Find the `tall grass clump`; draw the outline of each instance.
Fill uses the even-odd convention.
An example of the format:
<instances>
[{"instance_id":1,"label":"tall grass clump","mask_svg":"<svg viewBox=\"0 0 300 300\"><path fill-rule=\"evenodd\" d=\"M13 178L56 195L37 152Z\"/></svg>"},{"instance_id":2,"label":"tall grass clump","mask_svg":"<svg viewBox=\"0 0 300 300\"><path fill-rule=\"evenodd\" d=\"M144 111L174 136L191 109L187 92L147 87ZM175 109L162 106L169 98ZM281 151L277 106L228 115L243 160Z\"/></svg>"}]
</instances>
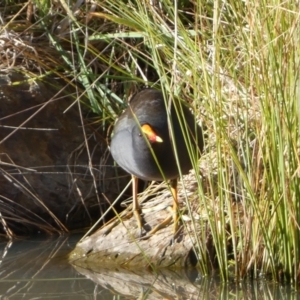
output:
<instances>
[{"instance_id":1,"label":"tall grass clump","mask_svg":"<svg viewBox=\"0 0 300 300\"><path fill-rule=\"evenodd\" d=\"M299 253L300 242L299 235L300 210L299 177L299 59L300 55L299 42L299 4L295 1L234 1L140 1L96 1L79 6L69 6L64 0L56 1L33 1L38 27L46 33L53 55L49 52L39 63L48 72L53 72L75 87L77 91L74 100L79 106L83 103L101 116L103 127L114 119L125 105L123 99L139 88L146 85L161 87L167 99L179 98L189 103L205 132L205 150L200 160L200 169L195 156L195 179L198 183L196 204L185 200L195 229L191 235L196 239L195 250L199 259L198 265L203 274L209 274L212 267L219 270L222 279L269 278L296 283L300 274ZM194 218L196 212L199 218Z\"/></svg>"},{"instance_id":2,"label":"tall grass clump","mask_svg":"<svg viewBox=\"0 0 300 300\"><path fill-rule=\"evenodd\" d=\"M192 107L206 129L206 150L201 159L201 173L195 174L199 184L198 210L202 231L193 233L197 239L196 246L202 272L209 273L210 265L217 266L223 279L233 277L240 279L245 277L262 278L270 276L274 279L296 282L299 274L299 212L299 159L299 117L298 96L299 16L297 4L272 1L267 3L259 1L245 2L228 1L177 3L166 1L154 4L137 1L123 5L116 1L105 2L102 12L94 15L117 24L122 31L109 36L110 40L118 40L119 46L127 47L133 68L139 70L138 60L145 62L157 72L160 84L167 95L175 95L190 100ZM108 37L99 33L98 38L103 39ZM211 255L211 242L215 252Z\"/></svg>"},{"instance_id":3,"label":"tall grass clump","mask_svg":"<svg viewBox=\"0 0 300 300\"><path fill-rule=\"evenodd\" d=\"M115 0L104 3L103 12L94 15L117 24L119 29L110 39L117 40L122 47L127 46L131 57L131 66L139 72L139 61L145 62L157 72L160 84L167 95L175 95L189 100L206 131L206 150L201 159L201 173L195 174L199 184L198 210L202 231L195 233L197 240L196 247L200 262L199 266L203 273L209 273L211 264L218 267L224 280L230 277L240 279L245 277L282 279L296 282L299 274L299 172L298 155L299 115L298 98L299 40L299 9L295 3L267 2L205 1L176 3L168 1L153 4L140 1L131 1L124 5ZM207 240L213 240L214 256ZM99 32L99 38L106 37Z\"/></svg>"}]
</instances>

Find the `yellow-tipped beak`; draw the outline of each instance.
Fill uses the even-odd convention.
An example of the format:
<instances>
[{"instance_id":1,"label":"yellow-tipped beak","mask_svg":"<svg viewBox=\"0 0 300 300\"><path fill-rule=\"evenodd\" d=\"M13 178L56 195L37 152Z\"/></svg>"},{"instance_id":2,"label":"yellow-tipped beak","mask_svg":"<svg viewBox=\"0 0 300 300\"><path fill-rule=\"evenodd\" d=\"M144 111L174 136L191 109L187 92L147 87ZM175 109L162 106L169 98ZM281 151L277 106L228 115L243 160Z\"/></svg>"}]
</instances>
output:
<instances>
[{"instance_id":1,"label":"yellow-tipped beak","mask_svg":"<svg viewBox=\"0 0 300 300\"><path fill-rule=\"evenodd\" d=\"M163 139L156 134L152 127L149 124L145 124L141 126L141 128L143 132L148 138L150 142L159 142L159 143L163 142Z\"/></svg>"}]
</instances>

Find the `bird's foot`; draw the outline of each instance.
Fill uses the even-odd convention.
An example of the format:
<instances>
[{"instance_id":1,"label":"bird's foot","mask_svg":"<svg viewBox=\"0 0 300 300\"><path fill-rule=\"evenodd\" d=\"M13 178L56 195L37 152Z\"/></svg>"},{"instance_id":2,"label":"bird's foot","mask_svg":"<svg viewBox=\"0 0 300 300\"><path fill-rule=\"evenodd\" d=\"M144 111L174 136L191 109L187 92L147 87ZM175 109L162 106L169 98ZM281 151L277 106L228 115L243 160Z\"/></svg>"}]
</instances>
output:
<instances>
[{"instance_id":1,"label":"bird's foot","mask_svg":"<svg viewBox=\"0 0 300 300\"><path fill-rule=\"evenodd\" d=\"M148 235L154 235L156 232L165 227L173 220L174 224L173 225L173 234L174 238L177 232L178 232L179 226L179 219L177 210L175 210L170 207L166 208L169 210L171 215L164 220L160 223L155 226L149 233L148 231Z\"/></svg>"},{"instance_id":2,"label":"bird's foot","mask_svg":"<svg viewBox=\"0 0 300 300\"><path fill-rule=\"evenodd\" d=\"M137 224L139 232L139 237L142 238L144 234L143 231L144 227L143 229L143 224L142 215L140 209L137 209L133 211L133 214L137 222Z\"/></svg>"},{"instance_id":3,"label":"bird's foot","mask_svg":"<svg viewBox=\"0 0 300 300\"><path fill-rule=\"evenodd\" d=\"M150 236L155 234L158 231L166 226L171 222L172 218L172 216L170 216L165 219L165 220L158 224L152 229L151 230L148 234L149 236L150 234Z\"/></svg>"}]
</instances>

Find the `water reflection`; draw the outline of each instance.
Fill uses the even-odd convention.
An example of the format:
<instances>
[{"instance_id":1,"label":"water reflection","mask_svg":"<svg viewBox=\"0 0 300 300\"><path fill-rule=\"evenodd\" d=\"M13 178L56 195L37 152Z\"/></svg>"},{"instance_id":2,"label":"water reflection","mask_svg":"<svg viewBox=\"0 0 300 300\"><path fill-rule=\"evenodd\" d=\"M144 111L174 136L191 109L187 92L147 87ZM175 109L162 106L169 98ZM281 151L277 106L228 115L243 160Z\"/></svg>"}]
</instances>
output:
<instances>
[{"instance_id":1,"label":"water reflection","mask_svg":"<svg viewBox=\"0 0 300 300\"><path fill-rule=\"evenodd\" d=\"M300 295L287 286L280 286L271 282L245 282L238 284L222 284L216 279L201 278L197 272L180 272L162 271L157 274L150 272L131 272L120 268L96 270L88 270L68 264L66 256L75 246L81 235L70 237L62 237L47 239L38 238L13 242L0 242L0 299L73 299L164 299L296 299L300 299Z\"/></svg>"}]
</instances>

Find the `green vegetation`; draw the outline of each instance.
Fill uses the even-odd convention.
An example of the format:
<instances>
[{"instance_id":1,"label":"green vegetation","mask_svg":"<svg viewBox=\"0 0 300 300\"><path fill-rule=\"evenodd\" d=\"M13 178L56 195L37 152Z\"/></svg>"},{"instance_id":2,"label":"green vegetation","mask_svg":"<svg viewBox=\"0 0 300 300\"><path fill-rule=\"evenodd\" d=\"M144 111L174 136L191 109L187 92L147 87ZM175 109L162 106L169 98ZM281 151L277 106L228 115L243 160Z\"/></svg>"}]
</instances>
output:
<instances>
[{"instance_id":1,"label":"green vegetation","mask_svg":"<svg viewBox=\"0 0 300 300\"><path fill-rule=\"evenodd\" d=\"M97 1L77 7L69 7L65 1L42 1L34 0L30 2L6 1L1 13L4 24L0 32L18 33L18 39L26 40L23 55L23 59L30 63L32 73L58 76L77 90L76 101L89 106L100 116L104 126L112 122L127 103L122 100L145 85L161 87L166 95L176 96L189 102L205 131L205 152L200 161L200 170L195 177L198 182L198 196L197 211L199 218L192 221L200 223L203 230L197 234L196 250L200 261L199 266L203 274L209 274L212 265L219 268L222 279L265 278L297 283L300 275L300 193L299 134L300 100L299 69L300 46L299 4L295 1L201 1L180 1L176 3L169 1ZM211 245L215 246L215 259L211 257ZM28 38L31 34L34 38L31 45Z\"/></svg>"}]
</instances>

